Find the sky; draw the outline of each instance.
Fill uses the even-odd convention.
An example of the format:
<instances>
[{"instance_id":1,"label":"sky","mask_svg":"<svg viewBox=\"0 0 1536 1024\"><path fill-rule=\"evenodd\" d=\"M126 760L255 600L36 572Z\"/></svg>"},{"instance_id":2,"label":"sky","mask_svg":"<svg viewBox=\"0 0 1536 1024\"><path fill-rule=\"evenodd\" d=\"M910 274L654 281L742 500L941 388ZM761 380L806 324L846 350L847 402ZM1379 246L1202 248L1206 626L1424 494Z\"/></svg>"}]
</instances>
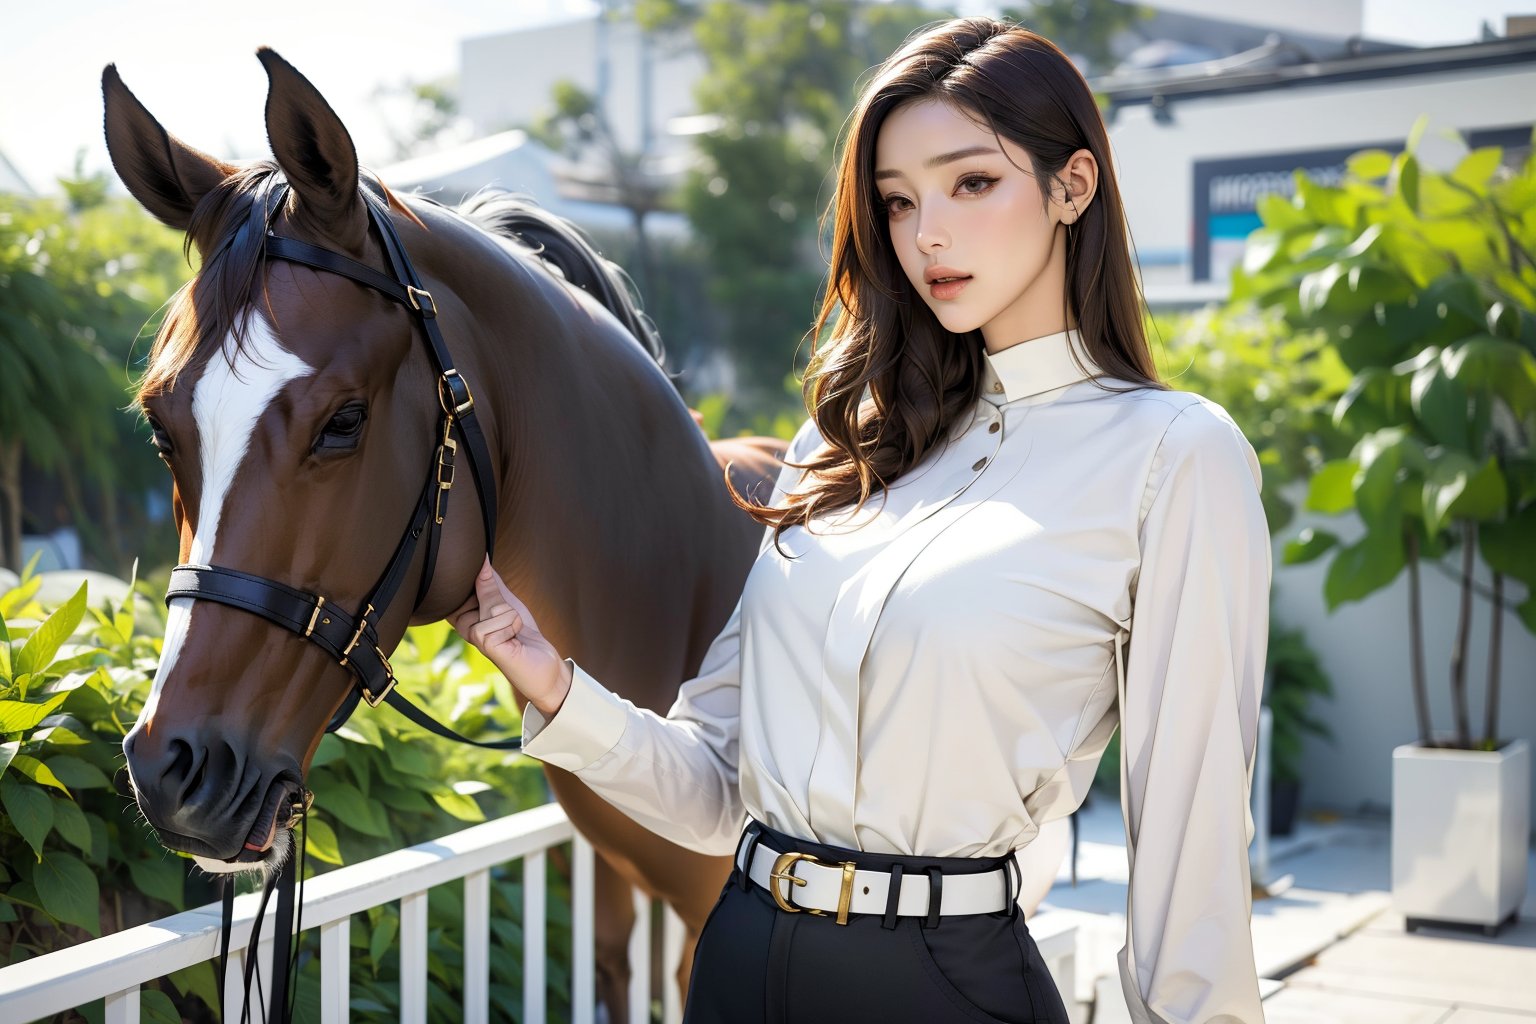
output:
<instances>
[{"instance_id":1,"label":"sky","mask_svg":"<svg viewBox=\"0 0 1536 1024\"><path fill-rule=\"evenodd\" d=\"M344 119L365 165L382 166L393 156L386 124L390 109L370 98L378 85L448 76L456 71L460 39L591 14L595 0L438 0L428 16L419 0L312 0L302 21L255 4L211 4L204 0L10 0L0 35L0 149L37 191L51 191L54 177L70 174L82 146L86 173L109 167L102 136L100 78L103 67L114 62L123 80L168 131L198 148L224 159L243 160L268 156L263 119L266 77L254 53L259 45L271 46L310 79ZM1364 0L1364 30L1368 36L1424 46L1474 40L1485 18L1501 31L1505 13L1536 10L1533 0L1451 0ZM985 0L965 0L956 6L965 13L990 9ZM1260 5L1280 0L1233 0L1233 4Z\"/></svg>"}]
</instances>

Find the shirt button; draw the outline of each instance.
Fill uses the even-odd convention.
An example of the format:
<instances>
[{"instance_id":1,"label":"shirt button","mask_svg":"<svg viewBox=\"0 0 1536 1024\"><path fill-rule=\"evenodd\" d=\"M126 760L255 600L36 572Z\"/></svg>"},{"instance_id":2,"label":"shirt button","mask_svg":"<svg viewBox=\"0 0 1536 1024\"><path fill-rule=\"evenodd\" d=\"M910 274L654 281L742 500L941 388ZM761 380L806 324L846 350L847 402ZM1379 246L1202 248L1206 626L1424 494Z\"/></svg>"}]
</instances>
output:
<instances>
[{"instance_id":1,"label":"shirt button","mask_svg":"<svg viewBox=\"0 0 1536 1024\"><path fill-rule=\"evenodd\" d=\"M993 383L991 388L992 392L1002 392L1004 388L1001 380Z\"/></svg>"},{"instance_id":2,"label":"shirt button","mask_svg":"<svg viewBox=\"0 0 1536 1024\"><path fill-rule=\"evenodd\" d=\"M973 466L973 471L978 471L982 469L986 463L987 459L983 458L977 461Z\"/></svg>"},{"instance_id":3,"label":"shirt button","mask_svg":"<svg viewBox=\"0 0 1536 1024\"><path fill-rule=\"evenodd\" d=\"M995 434L1000 430L1000 423L994 421L994 422L989 425L988 432Z\"/></svg>"}]
</instances>

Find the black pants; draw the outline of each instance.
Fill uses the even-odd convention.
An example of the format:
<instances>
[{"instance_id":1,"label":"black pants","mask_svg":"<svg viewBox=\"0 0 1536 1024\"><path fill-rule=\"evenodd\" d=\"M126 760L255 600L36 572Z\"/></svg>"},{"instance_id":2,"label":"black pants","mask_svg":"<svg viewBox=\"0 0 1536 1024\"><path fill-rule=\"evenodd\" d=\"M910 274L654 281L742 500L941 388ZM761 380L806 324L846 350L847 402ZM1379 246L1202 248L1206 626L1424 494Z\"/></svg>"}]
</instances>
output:
<instances>
[{"instance_id":1,"label":"black pants","mask_svg":"<svg viewBox=\"0 0 1536 1024\"><path fill-rule=\"evenodd\" d=\"M932 928L924 918L851 913L845 926L833 917L779 910L768 891L751 882L735 868L707 920L697 945L684 1017L685 1024L888 1024L974 1021L993 1024L1068 1024L1067 1010L1015 901L1006 912L941 916ZM855 861L859 868L889 870L898 863L905 873L920 873L929 866L956 873L994 869L1011 858L924 858L865 853L792 838L752 820L741 841L757 833L778 852L800 851L828 861Z\"/></svg>"}]
</instances>

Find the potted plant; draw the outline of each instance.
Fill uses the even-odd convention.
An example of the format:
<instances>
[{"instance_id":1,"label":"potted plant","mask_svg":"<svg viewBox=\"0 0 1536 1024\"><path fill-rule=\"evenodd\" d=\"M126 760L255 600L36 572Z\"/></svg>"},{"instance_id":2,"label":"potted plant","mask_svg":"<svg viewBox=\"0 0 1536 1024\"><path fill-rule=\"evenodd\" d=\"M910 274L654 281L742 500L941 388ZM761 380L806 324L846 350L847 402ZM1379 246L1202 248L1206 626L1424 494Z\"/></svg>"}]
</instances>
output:
<instances>
[{"instance_id":1,"label":"potted plant","mask_svg":"<svg viewBox=\"0 0 1536 1024\"><path fill-rule=\"evenodd\" d=\"M1305 530L1285 549L1284 562L1296 564L1330 554L1323 593L1329 608L1370 595L1406 573L1409 596L1407 641L1419 738L1395 749L1392 848L1393 897L1410 930L1427 920L1481 924L1490 933L1514 919L1525 890L1530 811L1528 739L1498 731L1501 635L1508 624L1536 630L1536 302L1536 160L1510 171L1498 146L1472 151L1448 174L1422 167L1415 153L1427 121L1418 119L1401 154L1369 149L1353 155L1338 187L1320 184L1298 170L1294 198L1271 196L1258 205L1264 226L1250 236L1242 265L1233 274L1233 300L1276 308L1297 329L1324 329L1353 378L1332 408L1350 450L1327 452L1310 479L1306 506L1317 512L1356 515L1364 533L1349 543L1324 530ZM1438 562L1460 581L1461 595L1448 674L1454 728L1436 732L1430 719L1421 610L1420 567ZM1474 597L1485 598L1490 657L1484 673L1487 711L1476 731L1470 714L1468 641L1474 624ZM1478 555L1493 576L1486 587L1473 577Z\"/></svg>"},{"instance_id":2,"label":"potted plant","mask_svg":"<svg viewBox=\"0 0 1536 1024\"><path fill-rule=\"evenodd\" d=\"M1299 769L1304 733L1332 738L1332 732L1324 722L1309 713L1308 704L1314 696L1331 697L1333 692L1330 680L1301 630L1286 628L1271 614L1267 659L1268 673L1263 702L1271 709L1270 834L1284 836L1291 834L1300 797L1301 777Z\"/></svg>"}]
</instances>

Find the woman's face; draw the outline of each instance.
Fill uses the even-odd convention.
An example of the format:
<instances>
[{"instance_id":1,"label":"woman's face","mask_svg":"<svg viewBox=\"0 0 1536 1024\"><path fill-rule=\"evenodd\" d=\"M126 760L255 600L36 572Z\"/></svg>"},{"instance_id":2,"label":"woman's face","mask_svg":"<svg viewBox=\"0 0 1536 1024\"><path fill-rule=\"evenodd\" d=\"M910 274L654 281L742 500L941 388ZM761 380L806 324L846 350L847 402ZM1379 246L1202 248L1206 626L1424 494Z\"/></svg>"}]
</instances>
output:
<instances>
[{"instance_id":1,"label":"woman's face","mask_svg":"<svg viewBox=\"0 0 1536 1024\"><path fill-rule=\"evenodd\" d=\"M976 123L960 109L941 100L918 100L901 105L888 115L880 128L875 151L875 184L888 221L891 241L906 276L946 329L956 334L981 329L990 352L1075 326L1064 323L1065 265L1065 221L1076 217L1057 186L1052 202L1044 207L1027 151ZM1092 189L1080 176L1084 158L1091 167L1093 156L1083 149L1073 156L1062 176L1073 188L1077 212L1083 211Z\"/></svg>"}]
</instances>

